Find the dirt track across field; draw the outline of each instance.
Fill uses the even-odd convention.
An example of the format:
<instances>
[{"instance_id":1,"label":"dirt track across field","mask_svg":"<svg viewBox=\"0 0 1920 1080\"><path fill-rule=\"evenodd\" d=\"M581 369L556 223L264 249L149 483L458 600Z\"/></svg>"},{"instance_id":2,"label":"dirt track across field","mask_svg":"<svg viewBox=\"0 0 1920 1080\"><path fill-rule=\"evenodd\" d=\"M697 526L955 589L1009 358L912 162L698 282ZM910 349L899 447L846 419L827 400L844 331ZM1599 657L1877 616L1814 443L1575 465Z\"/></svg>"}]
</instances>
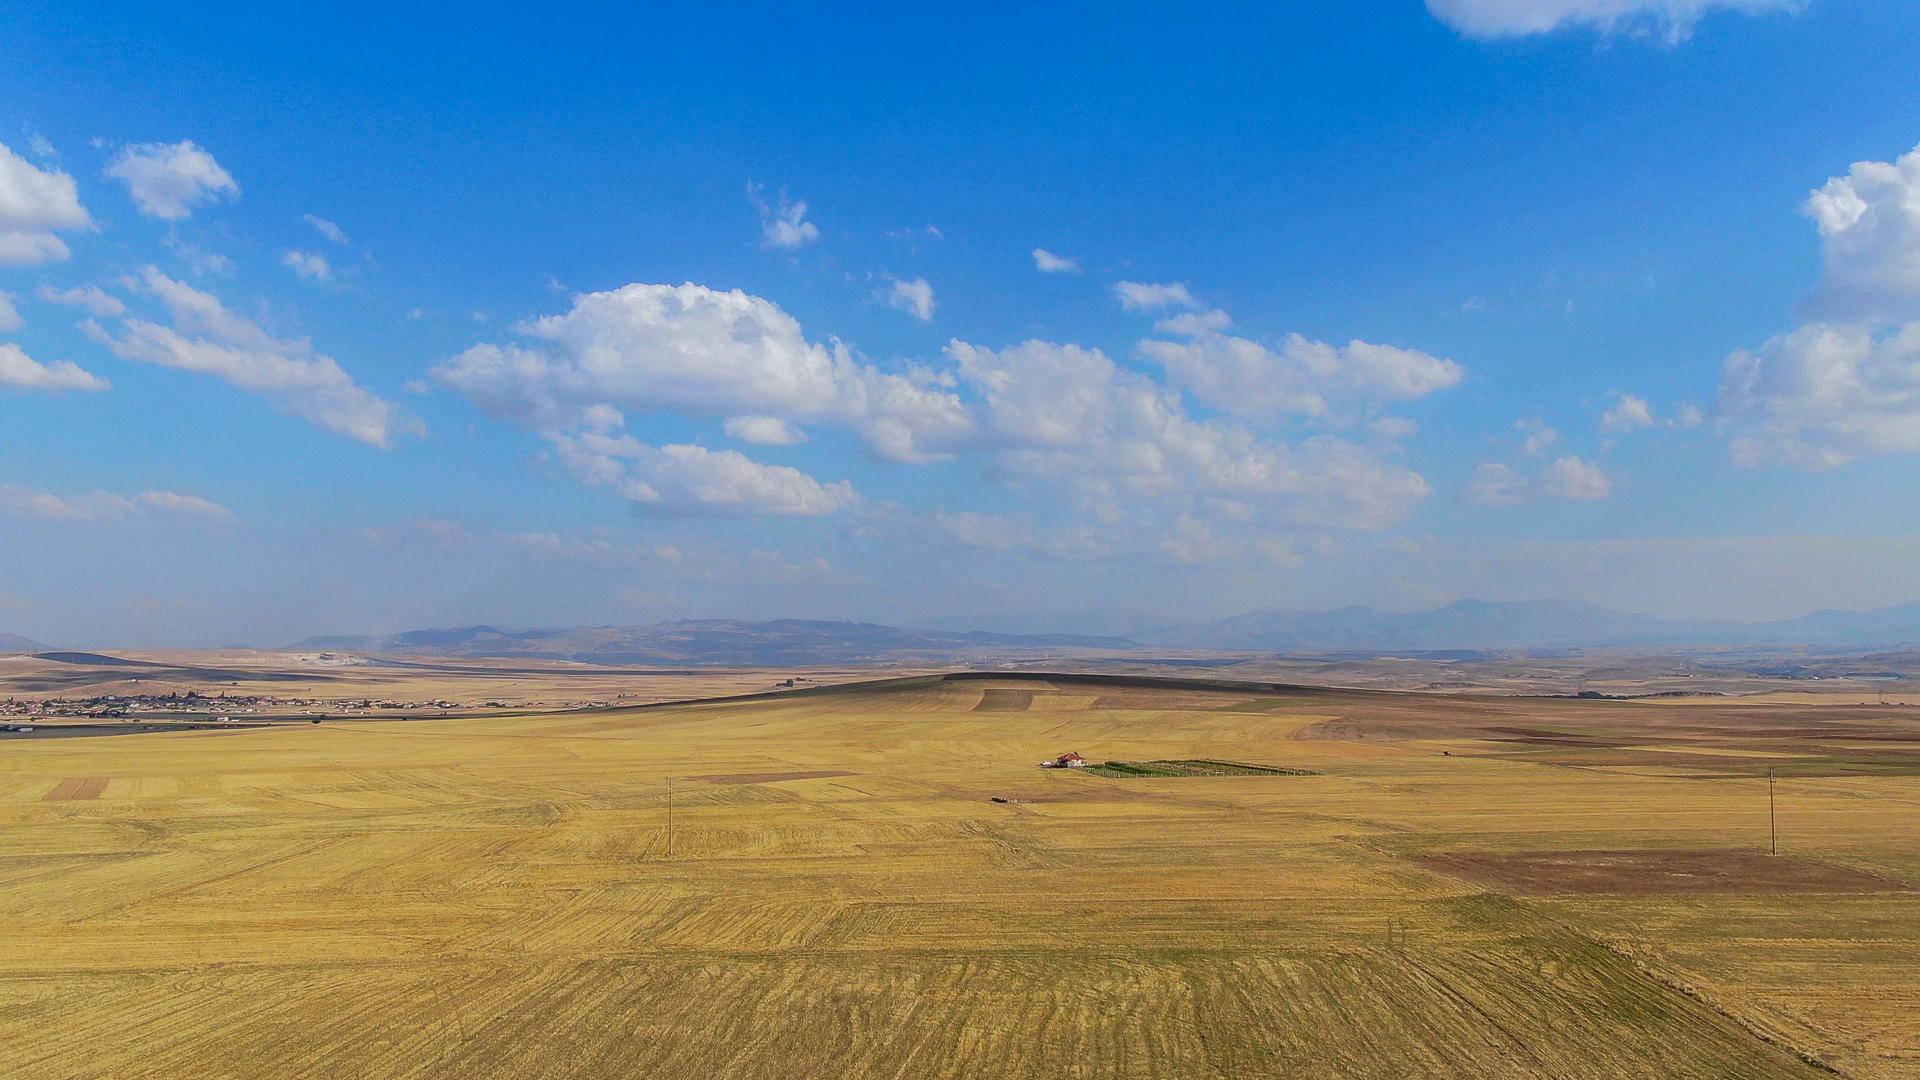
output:
<instances>
[{"instance_id":1,"label":"dirt track across field","mask_svg":"<svg viewBox=\"0 0 1920 1080\"><path fill-rule=\"evenodd\" d=\"M770 783L811 779L835 778L854 775L850 772L831 770L816 770L812 771L718 774L690 777L689 779L720 785L736 785Z\"/></svg>"}]
</instances>

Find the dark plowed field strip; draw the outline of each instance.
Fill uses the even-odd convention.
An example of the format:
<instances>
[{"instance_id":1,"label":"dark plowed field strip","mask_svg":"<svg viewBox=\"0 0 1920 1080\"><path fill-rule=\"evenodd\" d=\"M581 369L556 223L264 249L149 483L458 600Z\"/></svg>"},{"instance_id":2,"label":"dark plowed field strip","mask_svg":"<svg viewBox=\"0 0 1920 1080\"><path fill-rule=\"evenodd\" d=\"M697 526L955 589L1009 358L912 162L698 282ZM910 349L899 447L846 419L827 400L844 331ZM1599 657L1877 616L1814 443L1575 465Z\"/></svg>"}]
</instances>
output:
<instances>
[{"instance_id":1,"label":"dark plowed field strip","mask_svg":"<svg viewBox=\"0 0 1920 1080\"><path fill-rule=\"evenodd\" d=\"M96 799L103 791L110 778L102 777L71 777L63 780L50 792L44 797L44 801L71 801Z\"/></svg>"},{"instance_id":2,"label":"dark plowed field strip","mask_svg":"<svg viewBox=\"0 0 1920 1080\"><path fill-rule=\"evenodd\" d=\"M1418 860L1431 868L1497 890L1518 895L1622 895L1645 896L1827 894L1912 892L1906 883L1819 861L1746 850L1624 850L1618 851L1500 852L1459 852L1428 855Z\"/></svg>"}]
</instances>

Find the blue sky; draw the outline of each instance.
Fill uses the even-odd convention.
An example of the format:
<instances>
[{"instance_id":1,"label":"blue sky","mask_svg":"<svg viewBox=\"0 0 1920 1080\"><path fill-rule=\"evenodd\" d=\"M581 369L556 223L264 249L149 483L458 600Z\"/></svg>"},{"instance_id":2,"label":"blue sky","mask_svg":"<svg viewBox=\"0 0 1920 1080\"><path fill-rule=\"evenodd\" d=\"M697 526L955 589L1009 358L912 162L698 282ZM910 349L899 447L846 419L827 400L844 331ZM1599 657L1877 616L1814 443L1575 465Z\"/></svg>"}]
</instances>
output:
<instances>
[{"instance_id":1,"label":"blue sky","mask_svg":"<svg viewBox=\"0 0 1920 1080\"><path fill-rule=\"evenodd\" d=\"M1265 608L1575 596L1660 615L1761 618L1920 599L1920 155L1920 12L1894 0L1387 0L1350 4L875 8L571 9L563 19L503 8L339 7L296 15L249 6L10 5L0 19L0 628L72 645L208 645L483 621L516 626L792 615L957 626L1113 628L1108 611L1184 620Z\"/></svg>"}]
</instances>

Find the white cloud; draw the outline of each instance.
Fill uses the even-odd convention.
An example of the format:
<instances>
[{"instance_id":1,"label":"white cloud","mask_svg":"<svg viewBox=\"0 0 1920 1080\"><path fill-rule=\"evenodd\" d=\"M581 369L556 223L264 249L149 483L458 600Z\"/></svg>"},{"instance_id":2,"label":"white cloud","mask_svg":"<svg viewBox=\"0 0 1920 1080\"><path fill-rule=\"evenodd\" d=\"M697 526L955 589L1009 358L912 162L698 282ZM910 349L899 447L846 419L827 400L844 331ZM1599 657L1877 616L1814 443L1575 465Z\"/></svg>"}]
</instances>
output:
<instances>
[{"instance_id":1,"label":"white cloud","mask_svg":"<svg viewBox=\"0 0 1920 1080\"><path fill-rule=\"evenodd\" d=\"M795 468L760 464L733 450L713 451L695 445L648 446L628 435L588 431L553 434L552 440L563 464L586 483L611 486L618 494L638 504L667 512L750 515L813 516L832 514L857 504L857 496L846 482L823 484Z\"/></svg>"},{"instance_id":2,"label":"white cloud","mask_svg":"<svg viewBox=\"0 0 1920 1080\"><path fill-rule=\"evenodd\" d=\"M808 441L806 434L795 426L780 418L767 416L739 416L725 419L723 426L727 435L739 441L751 444L789 447L803 444Z\"/></svg>"},{"instance_id":3,"label":"white cloud","mask_svg":"<svg viewBox=\"0 0 1920 1080\"><path fill-rule=\"evenodd\" d=\"M334 244L344 246L349 244L350 240L339 225L331 221L310 213L303 216L302 220L314 228L325 238Z\"/></svg>"},{"instance_id":4,"label":"white cloud","mask_svg":"<svg viewBox=\"0 0 1920 1080\"><path fill-rule=\"evenodd\" d=\"M28 145L31 152L37 157L43 160L50 160L58 157L58 151L54 144L43 135L36 131L28 130Z\"/></svg>"},{"instance_id":5,"label":"white cloud","mask_svg":"<svg viewBox=\"0 0 1920 1080\"><path fill-rule=\"evenodd\" d=\"M666 543L656 544L622 542L604 537L585 538L569 537L550 532L512 534L503 538L508 545L558 559L640 564L657 563L678 566L687 561L687 553L675 545Z\"/></svg>"},{"instance_id":6,"label":"white cloud","mask_svg":"<svg viewBox=\"0 0 1920 1080\"><path fill-rule=\"evenodd\" d=\"M11 331L21 329L26 324L13 302L12 295L0 290L0 331Z\"/></svg>"},{"instance_id":7,"label":"white cloud","mask_svg":"<svg viewBox=\"0 0 1920 1080\"><path fill-rule=\"evenodd\" d=\"M1613 491L1613 484L1598 464L1576 457L1563 457L1552 463L1545 471L1540 482L1540 490L1546 497L1576 500L1594 500L1606 498Z\"/></svg>"},{"instance_id":8,"label":"white cloud","mask_svg":"<svg viewBox=\"0 0 1920 1080\"><path fill-rule=\"evenodd\" d=\"M1920 317L1920 147L1891 163L1873 161L1855 162L1847 175L1833 178L1811 194L1802 211L1815 221L1822 239L1824 280L1811 305L1823 317L1877 321L1901 321Z\"/></svg>"},{"instance_id":9,"label":"white cloud","mask_svg":"<svg viewBox=\"0 0 1920 1080\"><path fill-rule=\"evenodd\" d=\"M289 250L282 255L281 263L295 272L297 276L307 281L326 281L331 279L331 269L326 259L321 254Z\"/></svg>"},{"instance_id":10,"label":"white cloud","mask_svg":"<svg viewBox=\"0 0 1920 1080\"><path fill-rule=\"evenodd\" d=\"M124 181L139 211L149 216L171 221L189 217L194 207L223 198L237 198L241 191L236 181L210 154L189 140L173 144L153 143L131 144L122 149L105 171L107 175Z\"/></svg>"},{"instance_id":11,"label":"white cloud","mask_svg":"<svg viewBox=\"0 0 1920 1080\"><path fill-rule=\"evenodd\" d=\"M1201 403L1235 415L1253 416L1289 413L1319 418L1333 417L1339 410L1372 403L1412 401L1459 384L1465 373L1459 364L1421 352L1354 340L1344 347L1311 341L1299 334L1289 335L1277 351L1248 339L1217 333L1205 319L1189 324L1167 319L1161 328L1192 335L1186 342L1152 340L1141 342L1141 352L1166 368L1170 382L1191 392Z\"/></svg>"},{"instance_id":12,"label":"white cloud","mask_svg":"<svg viewBox=\"0 0 1920 1080\"><path fill-rule=\"evenodd\" d=\"M1920 322L1880 334L1862 325L1815 323L1771 340L1757 352L1738 351L1726 360L1715 414L1738 432L1732 449L1742 465L1781 463L1811 469L1830 469L1862 456L1920 451Z\"/></svg>"},{"instance_id":13,"label":"white cloud","mask_svg":"<svg viewBox=\"0 0 1920 1080\"><path fill-rule=\"evenodd\" d=\"M1557 459L1545 468L1537 478L1529 479L1508 465L1497 463L1482 463L1475 472L1466 492L1470 501L1482 506L1511 506L1547 498L1578 500L1594 500L1606 498L1613 491L1613 483L1598 465L1581 458L1569 456Z\"/></svg>"},{"instance_id":14,"label":"white cloud","mask_svg":"<svg viewBox=\"0 0 1920 1080\"><path fill-rule=\"evenodd\" d=\"M808 343L797 321L771 302L739 291L722 292L689 283L681 286L631 284L615 291L578 294L569 313L524 322L515 329L548 348L479 345L434 368L434 378L469 397L490 415L516 420L544 434L580 427L606 427L625 411L672 412L707 418L766 416L794 423L841 423L856 430L876 456L895 462L925 462L946 455L970 430L971 422L958 397L925 373L893 374L856 362L845 346Z\"/></svg>"},{"instance_id":15,"label":"white cloud","mask_svg":"<svg viewBox=\"0 0 1920 1080\"><path fill-rule=\"evenodd\" d=\"M1528 433L1522 445L1523 453L1529 456L1538 456L1560 440L1560 434L1554 429L1543 422L1536 420L1521 420L1515 426Z\"/></svg>"},{"instance_id":16,"label":"white cloud","mask_svg":"<svg viewBox=\"0 0 1920 1080\"><path fill-rule=\"evenodd\" d=\"M97 324L87 323L90 334L124 358L218 377L243 390L261 396L280 411L373 446L387 447L396 433L424 433L424 426L397 406L360 387L332 358L315 353L309 340L278 341L253 322L230 312L218 299L147 267L133 286L160 299L170 312L172 328L129 316L121 321L122 336L115 338Z\"/></svg>"},{"instance_id":17,"label":"white cloud","mask_svg":"<svg viewBox=\"0 0 1920 1080\"><path fill-rule=\"evenodd\" d=\"M141 507L160 512L191 516L200 516L223 519L230 516L225 508L209 500L196 496L163 491L148 491L137 497L136 501Z\"/></svg>"},{"instance_id":18,"label":"white cloud","mask_svg":"<svg viewBox=\"0 0 1920 1080\"><path fill-rule=\"evenodd\" d=\"M1726 359L1713 416L1734 438L1731 449L1737 463L1748 466L1775 463L1816 470L1833 468L1867 455L1920 452L1920 322L1911 321L1920 315L1920 148L1892 162L1860 162L1814 191L1801 210L1816 223L1823 245L1823 281L1807 306L1827 319L1804 324L1753 351L1739 350ZM1674 422L1681 427L1698 417L1698 410L1683 409Z\"/></svg>"},{"instance_id":19,"label":"white cloud","mask_svg":"<svg viewBox=\"0 0 1920 1080\"><path fill-rule=\"evenodd\" d=\"M1620 434L1651 427L1656 423L1650 406L1644 399L1628 394L1617 394L1614 404L1603 413L1600 419L1600 428L1607 433Z\"/></svg>"},{"instance_id":20,"label":"white cloud","mask_svg":"<svg viewBox=\"0 0 1920 1080\"><path fill-rule=\"evenodd\" d=\"M35 292L38 298L47 302L81 308L96 316L109 317L123 315L126 310L125 304L118 298L93 285L89 285L60 291L44 284Z\"/></svg>"},{"instance_id":21,"label":"white cloud","mask_svg":"<svg viewBox=\"0 0 1920 1080\"><path fill-rule=\"evenodd\" d=\"M1587 28L1603 33L1659 34L1669 41L1683 41L1702 18L1715 11L1753 13L1800 8L1805 0L1426 0L1429 12L1467 37L1487 39L1549 33L1562 28Z\"/></svg>"},{"instance_id":22,"label":"white cloud","mask_svg":"<svg viewBox=\"0 0 1920 1080\"><path fill-rule=\"evenodd\" d=\"M16 515L70 523L89 523L144 517L204 518L224 520L230 517L228 511L214 502L195 496L163 491L148 491L131 497L101 491L75 496L59 496L9 484L0 484L0 510Z\"/></svg>"},{"instance_id":23,"label":"white cloud","mask_svg":"<svg viewBox=\"0 0 1920 1080\"><path fill-rule=\"evenodd\" d=\"M1198 309L1202 306L1184 283L1157 284L1122 281L1115 284L1113 291L1124 309L1130 311L1148 310L1173 306Z\"/></svg>"},{"instance_id":24,"label":"white cloud","mask_svg":"<svg viewBox=\"0 0 1920 1080\"><path fill-rule=\"evenodd\" d=\"M182 240L176 235L170 233L163 241L164 245L185 261L191 271L197 276L209 274L228 276L234 272L233 260L223 255Z\"/></svg>"},{"instance_id":25,"label":"white cloud","mask_svg":"<svg viewBox=\"0 0 1920 1080\"><path fill-rule=\"evenodd\" d=\"M881 296L893 308L907 312L922 321L930 321L936 308L933 289L924 277L908 281L892 279L890 288L882 291Z\"/></svg>"},{"instance_id":26,"label":"white cloud","mask_svg":"<svg viewBox=\"0 0 1920 1080\"><path fill-rule=\"evenodd\" d=\"M956 341L947 346L945 366L889 374L859 360L844 343L810 343L793 317L760 297L699 287L635 284L607 292L576 295L568 312L517 324L523 343L479 345L434 367L433 376L495 417L518 422L556 446L561 463L582 480L672 512L818 514L845 508L856 499L850 488L695 447L653 446L626 432L629 413L666 414L722 421L728 437L761 445L791 445L805 438L800 425L834 424L854 430L883 461L917 463L976 452L992 480L1066 492L1069 504L1111 523L1124 520L1128 501L1149 500L1173 513L1237 504L1264 526L1374 528L1401 518L1431 491L1423 477L1379 459L1411 425L1392 425L1371 448L1325 434L1294 443L1266 439L1231 421L1189 416L1178 390L1115 364L1100 351L1036 341L998 350ZM1377 400L1425 392L1431 379L1400 370L1410 353L1365 345L1329 350L1340 365L1331 382L1343 403L1361 394Z\"/></svg>"},{"instance_id":27,"label":"white cloud","mask_svg":"<svg viewBox=\"0 0 1920 1080\"><path fill-rule=\"evenodd\" d=\"M77 186L72 177L62 172L41 170L0 143L0 266L30 265L69 258L71 252L55 232L89 228L93 222L77 196Z\"/></svg>"},{"instance_id":28,"label":"white cloud","mask_svg":"<svg viewBox=\"0 0 1920 1080\"><path fill-rule=\"evenodd\" d=\"M72 252L58 236L48 232L0 231L0 266L18 266L60 261L70 258Z\"/></svg>"},{"instance_id":29,"label":"white cloud","mask_svg":"<svg viewBox=\"0 0 1920 1080\"><path fill-rule=\"evenodd\" d=\"M1530 485L1527 480L1511 467L1500 463L1483 463L1477 467L1469 485L1468 494L1470 501L1482 506L1497 506L1518 505L1529 500Z\"/></svg>"},{"instance_id":30,"label":"white cloud","mask_svg":"<svg viewBox=\"0 0 1920 1080\"><path fill-rule=\"evenodd\" d=\"M748 184L748 198L758 211L761 219L763 247L792 249L805 246L818 240L821 232L816 225L805 220L807 204L804 200L790 200L784 190L779 195L777 205L770 206L764 199L761 186Z\"/></svg>"},{"instance_id":31,"label":"white cloud","mask_svg":"<svg viewBox=\"0 0 1920 1080\"><path fill-rule=\"evenodd\" d=\"M1041 248L1034 248L1032 254L1036 269L1044 273L1079 273L1081 268L1077 258L1058 255Z\"/></svg>"},{"instance_id":32,"label":"white cloud","mask_svg":"<svg viewBox=\"0 0 1920 1080\"><path fill-rule=\"evenodd\" d=\"M1232 326L1232 318L1227 312L1217 309L1202 311L1190 311L1158 320L1154 325L1155 330L1161 333L1195 338L1206 333L1223 331Z\"/></svg>"},{"instance_id":33,"label":"white cloud","mask_svg":"<svg viewBox=\"0 0 1920 1080\"><path fill-rule=\"evenodd\" d=\"M992 448L992 470L1009 479L1065 484L1093 502L1122 495L1137 498L1220 496L1260 503L1276 522L1373 529L1400 519L1431 490L1416 473L1380 462L1359 446L1330 436L1317 436L1296 445L1265 441L1230 423L1189 417L1176 393L1137 373L1121 369L1100 351L1036 341L997 351L955 341L947 347L963 381L983 394L983 444Z\"/></svg>"},{"instance_id":34,"label":"white cloud","mask_svg":"<svg viewBox=\"0 0 1920 1080\"><path fill-rule=\"evenodd\" d=\"M0 343L0 388L17 391L42 391L58 393L68 391L91 392L111 389L109 382L83 370L71 361L58 361L44 365L30 358L19 345Z\"/></svg>"}]
</instances>

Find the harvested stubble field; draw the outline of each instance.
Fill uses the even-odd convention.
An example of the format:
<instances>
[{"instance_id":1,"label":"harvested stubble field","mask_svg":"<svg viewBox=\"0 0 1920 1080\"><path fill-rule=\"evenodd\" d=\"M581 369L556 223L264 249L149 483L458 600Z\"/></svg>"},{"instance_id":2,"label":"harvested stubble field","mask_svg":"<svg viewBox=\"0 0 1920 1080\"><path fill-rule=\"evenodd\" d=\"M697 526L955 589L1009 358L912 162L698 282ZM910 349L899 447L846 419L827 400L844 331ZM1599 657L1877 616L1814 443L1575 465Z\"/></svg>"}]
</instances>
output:
<instances>
[{"instance_id":1,"label":"harvested stubble field","mask_svg":"<svg viewBox=\"0 0 1920 1080\"><path fill-rule=\"evenodd\" d=\"M1877 708L1504 700L1335 692L1174 691L1062 679L967 679L583 715L312 725L231 733L174 733L0 746L0 1076L41 1078L953 1077L1717 1077L1920 1077L1919 723ZM1320 774L1115 779L1032 766L1070 748L1099 760L1261 762ZM1766 767L1778 768L1782 863L1767 859ZM675 776L673 855L667 855L665 786Z\"/></svg>"}]
</instances>

